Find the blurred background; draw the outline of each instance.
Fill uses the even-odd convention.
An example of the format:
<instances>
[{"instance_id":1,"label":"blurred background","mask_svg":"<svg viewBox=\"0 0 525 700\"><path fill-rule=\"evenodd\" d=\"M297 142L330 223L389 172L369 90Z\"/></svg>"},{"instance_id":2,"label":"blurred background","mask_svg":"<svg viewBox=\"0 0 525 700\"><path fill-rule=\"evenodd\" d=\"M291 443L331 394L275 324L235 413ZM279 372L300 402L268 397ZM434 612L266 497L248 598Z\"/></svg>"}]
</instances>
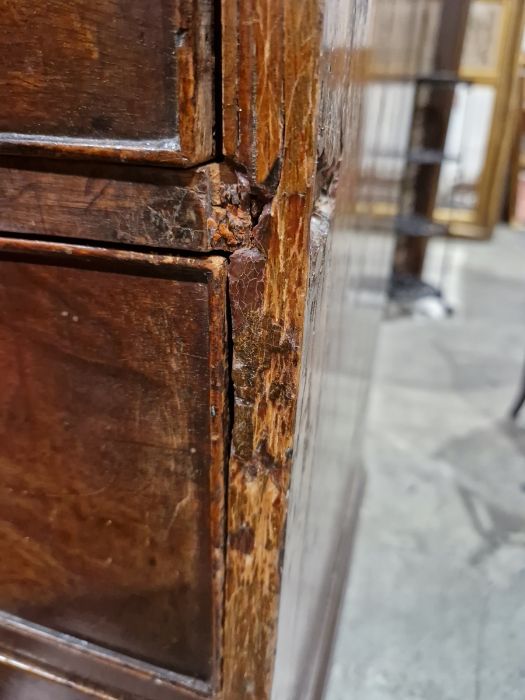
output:
<instances>
[{"instance_id":1,"label":"blurred background","mask_svg":"<svg viewBox=\"0 0 525 700\"><path fill-rule=\"evenodd\" d=\"M381 243L392 259L385 309L373 266L363 267L359 299L353 304L375 308L383 315L365 442L368 480L327 696L331 700L522 700L525 696L525 408L520 414L525 356L525 43L523 39L524 5L522 0L372 0L365 45L354 48L363 88L359 119L363 148L356 157L354 231L361 231L361 249Z\"/></svg>"}]
</instances>

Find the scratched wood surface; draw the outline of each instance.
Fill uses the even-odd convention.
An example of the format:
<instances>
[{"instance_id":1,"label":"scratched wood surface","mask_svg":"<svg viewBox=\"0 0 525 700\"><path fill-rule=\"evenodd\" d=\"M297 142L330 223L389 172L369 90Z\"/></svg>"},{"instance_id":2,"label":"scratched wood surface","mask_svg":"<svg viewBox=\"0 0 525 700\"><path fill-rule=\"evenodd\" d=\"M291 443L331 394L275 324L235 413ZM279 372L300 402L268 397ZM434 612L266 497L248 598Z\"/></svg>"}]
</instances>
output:
<instances>
[{"instance_id":1,"label":"scratched wood surface","mask_svg":"<svg viewBox=\"0 0 525 700\"><path fill-rule=\"evenodd\" d=\"M362 442L373 360L393 250L393 235L375 230L373 220L364 224L355 214L359 175L362 91L364 83L363 50L367 33L367 3L362 0L330 0L325 7L322 44L317 177L317 192L310 227L309 250L309 275L302 361L287 520L280 599L277 652L272 691L272 699L315 700L323 696L339 609L345 585L364 482Z\"/></svg>"},{"instance_id":2,"label":"scratched wood surface","mask_svg":"<svg viewBox=\"0 0 525 700\"><path fill-rule=\"evenodd\" d=\"M31 382L10 393L10 410L0 416L9 428L21 426L14 447L0 442L0 476L16 480L17 494L27 514L35 496L33 481L48 501L69 488L76 490L63 507L78 507L61 521L60 510L51 523L55 537L42 526L53 508L37 509L34 523L26 515L13 536L22 538L13 570L33 565L32 537L54 565L43 572L49 577L14 576L4 588L0 576L0 607L193 676L184 691L162 685L166 678L143 677L136 694L163 699L209 695L217 700L271 700L283 565L286 566L285 527L289 512L291 469L300 469L301 438L297 431L306 316L318 304L332 304L328 284L316 286L314 247L318 217L340 179L340 202L351 198L352 177L339 178L347 123L357 136L352 110L348 110L348 46L338 43L341 36L359 43L356 12L365 12L365 4L352 0L338 23L339 0L220 0L223 163L203 165L184 174L171 170L155 176L151 169L90 169L85 163L37 167L33 161L0 163L11 182L1 186L3 230L64 240L64 238L113 242L111 251L102 252L69 244L7 242L1 267L0 289L8 302L0 305L0 359L12 384L21 375L15 362L26 362ZM25 635L25 654L38 647L38 663L51 656L65 661L63 676L80 672L104 685L134 695L127 669L117 661L111 679L97 675L92 657L65 649L58 656L40 636L8 628L17 649ZM223 466L223 432L209 443L202 421L215 405L214 416L224 417L225 313L229 313L232 427L229 435L226 494L218 465ZM128 148L123 140L115 151L92 145L72 144L69 152L188 165L191 160ZM232 253L194 260L123 252L120 243ZM168 534L145 547L131 547L145 526L137 513L157 513L157 532ZM99 507L103 519L92 524L95 534L107 519L122 524L103 537L89 539L79 523ZM171 477L159 451L169 446L184 458ZM73 567L72 533L80 542L78 559L84 567L63 579L63 571ZM90 439L105 422L122 442ZM117 624L95 627L92 620L101 612L119 616ZM130 589L144 592L141 610L131 610ZM226 551L222 550L221 505L227 504ZM46 482L46 465L60 473L56 480L60 493ZM179 73L189 95L194 90L194 72ZM92 374L79 387L78 376L86 358ZM100 493L94 506L92 492L102 488L113 515L109 516ZM37 437L38 460L28 460L28 446ZM24 423L27 400L40 408ZM46 603L46 595L62 594L63 605ZM177 103L180 120L196 114ZM36 594L16 596L17 591L33 585ZM114 474L114 493L106 489L108 474ZM156 439L142 446L140 436L150 433ZM115 343L111 332L135 342ZM181 355L176 340L187 343L187 352ZM31 146L18 139L17 154ZM9 350L20 337L21 353ZM165 598L172 585L180 596ZM179 511L173 522L161 514ZM151 567L151 548L160 562ZM210 399L210 366L215 366ZM195 0L192 8L204 8L208 4ZM12 466L24 459L25 472ZM63 305L78 302L80 312ZM77 440L64 422L74 424ZM193 488L193 497L185 499L186 489ZM8 510L8 524L18 515Z\"/></svg>"},{"instance_id":3,"label":"scratched wood surface","mask_svg":"<svg viewBox=\"0 0 525 700\"><path fill-rule=\"evenodd\" d=\"M242 203L247 196L232 170L223 165L214 164L186 170L151 167L131 167L121 165L10 157L2 157L0 161L0 230L5 232L64 238L207 252L215 249L228 251L239 247L251 235L252 219L249 207Z\"/></svg>"},{"instance_id":4,"label":"scratched wood surface","mask_svg":"<svg viewBox=\"0 0 525 700\"><path fill-rule=\"evenodd\" d=\"M232 312L233 354L232 378L235 389L235 409L230 463L224 664L225 675L224 698L291 700L320 697L338 598L345 575L345 565L329 569L338 582L327 601L323 579L330 574L324 567L308 572L302 588L293 568L280 611L288 624L284 648L276 647L282 570L289 554L284 542L286 520L295 530L291 558L298 554L303 563L312 566L312 557L301 553L308 544L300 538L317 536L329 545L322 560L334 562L331 552L346 553L332 524L342 510L330 507L327 523L314 522L311 530L301 530L301 516L290 512L289 493L302 470L323 470L303 444L312 438L312 428L323 421L316 394L307 399L311 408L310 424L299 421L297 411L306 341L313 344L314 337L304 337L307 312L325 314L344 291L345 275L333 289L324 268L316 273L316 262L330 254L316 252L319 218L326 219L324 236L331 238L331 217L335 199L349 207L352 197L353 172L348 173L358 135L359 90L350 93L350 85L360 83L361 74L353 65L365 32L366 6L364 2L252 0L248 9L224 0L223 13L237 28L237 34L223 36L225 157L249 176L253 195L266 202L256 222L252 242L230 256L230 299ZM353 464L338 460L331 472L330 487L347 498L348 516L339 526L348 534L357 514L362 472L356 468L358 445L353 448ZM294 507L301 508L310 486L303 479L297 488L304 490ZM340 267L348 269L350 249L342 246ZM341 178L342 157L347 158L346 176ZM308 380L302 377L303 394L310 391ZM335 353L341 352L340 338L334 337ZM298 590L304 599L291 600ZM324 605L326 616L317 612ZM302 614L306 624L297 624ZM290 615L282 608L291 605Z\"/></svg>"},{"instance_id":5,"label":"scratched wood surface","mask_svg":"<svg viewBox=\"0 0 525 700\"><path fill-rule=\"evenodd\" d=\"M0 610L158 666L211 682L216 682L222 580L223 530L222 520L225 401L225 263L221 258L187 262L176 258L106 252L3 240L0 245L0 373L2 380L0 411Z\"/></svg>"},{"instance_id":6,"label":"scratched wood surface","mask_svg":"<svg viewBox=\"0 0 525 700\"><path fill-rule=\"evenodd\" d=\"M320 6L316 0L307 0L299 5L291 0L253 0L252 17L263 21L260 37L256 19L236 25L241 44L253 45L253 56L249 76L239 75L234 87L240 106L244 99L251 99L251 116L240 112L238 125L233 130L236 144L242 144L243 138L254 141L255 160L240 149L231 154L247 168L254 184L272 195L257 222L254 244L232 254L230 265L230 285L233 337L233 381L235 388L235 414L230 458L224 666L224 697L259 700L270 698L275 648L281 561L294 433L308 269L308 241L316 161L318 79L321 33ZM267 85L279 86L275 98L266 102ZM278 124L273 138L260 142L257 134L273 134L273 124ZM225 130L233 128L225 112ZM224 90L225 101L231 99L228 85ZM267 180L270 170L277 176L274 182ZM229 46L224 51L224 62L228 64ZM230 35L224 34L224 41L229 44Z\"/></svg>"},{"instance_id":7,"label":"scratched wood surface","mask_svg":"<svg viewBox=\"0 0 525 700\"><path fill-rule=\"evenodd\" d=\"M284 70L286 25L284 16L286 4L283 0L222 0L222 78L223 100L223 147L225 156L245 168L253 181L274 191L281 175L284 142L283 131L285 120ZM305 27L300 18L302 13L301 4L287 10L297 14L298 25ZM305 35L305 43L315 44L315 36ZM316 31L316 26L310 26L307 32Z\"/></svg>"},{"instance_id":8,"label":"scratched wood surface","mask_svg":"<svg viewBox=\"0 0 525 700\"><path fill-rule=\"evenodd\" d=\"M48 0L36 3L31 0L0 0L0 52L2 67L0 74L0 150L13 152L54 153L141 160L156 160L184 165L208 160L213 153L213 3L209 0L153 0L147 3L140 0Z\"/></svg>"}]
</instances>

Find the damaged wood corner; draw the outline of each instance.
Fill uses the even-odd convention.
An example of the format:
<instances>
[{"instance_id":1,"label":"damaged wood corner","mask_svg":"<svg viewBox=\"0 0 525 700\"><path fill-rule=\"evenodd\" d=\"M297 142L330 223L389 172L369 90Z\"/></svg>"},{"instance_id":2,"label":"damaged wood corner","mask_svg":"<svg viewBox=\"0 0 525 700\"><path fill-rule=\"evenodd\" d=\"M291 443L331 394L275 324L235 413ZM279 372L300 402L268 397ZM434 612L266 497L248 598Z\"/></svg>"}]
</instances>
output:
<instances>
[{"instance_id":1,"label":"damaged wood corner","mask_svg":"<svg viewBox=\"0 0 525 700\"><path fill-rule=\"evenodd\" d=\"M223 16L236 31L224 37L223 103L229 108L225 111L224 154L240 203L228 202L250 214L251 232L229 250L229 298L232 327L232 373L234 412L228 478L228 527L224 631L223 698L250 700L269 700L277 637L277 623L289 485L291 476L309 264L310 229L316 196L318 79L322 32L320 8L316 0L306 0L299 12L292 2L254 0L244 3L223 2ZM222 210L227 210L224 189L215 200ZM228 231L233 232L227 212L222 212ZM214 232L220 242L224 237L216 226Z\"/></svg>"},{"instance_id":2,"label":"damaged wood corner","mask_svg":"<svg viewBox=\"0 0 525 700\"><path fill-rule=\"evenodd\" d=\"M272 199L260 190L251 191L254 225L249 239L231 254L229 261L229 290L233 341L232 380L234 392L234 415L229 468L228 507L228 538L225 633L225 687L232 697L242 697L252 700L269 697L268 680L271 676L276 640L275 629L287 506L287 496L291 471L308 263L307 252L313 196L311 192L290 194L280 188ZM262 626L253 623L253 604L263 611L268 623ZM242 678L235 670L238 663L245 669ZM240 635L245 641L241 648L235 641Z\"/></svg>"},{"instance_id":3,"label":"damaged wood corner","mask_svg":"<svg viewBox=\"0 0 525 700\"><path fill-rule=\"evenodd\" d=\"M225 686L231 697L243 697L249 700L269 697L268 681L271 676L276 640L274 627L277 613L287 496L291 469L300 359L306 278L305 266L310 213L310 196L279 194L263 205L247 244L232 253L229 262L229 288L233 344L232 381L234 389L234 415L229 470L228 538L225 635ZM262 626L253 621L253 605L264 612L267 623ZM244 671L242 678L235 670L239 662ZM240 635L245 641L241 648L235 641Z\"/></svg>"},{"instance_id":4,"label":"damaged wood corner","mask_svg":"<svg viewBox=\"0 0 525 700\"><path fill-rule=\"evenodd\" d=\"M252 186L249 179L239 170L223 163L207 166L209 182L209 215L207 219L207 230L211 249L232 252L241 248L264 247L267 242L264 233L267 228L264 223L267 219L272 197L271 193L263 188Z\"/></svg>"}]
</instances>

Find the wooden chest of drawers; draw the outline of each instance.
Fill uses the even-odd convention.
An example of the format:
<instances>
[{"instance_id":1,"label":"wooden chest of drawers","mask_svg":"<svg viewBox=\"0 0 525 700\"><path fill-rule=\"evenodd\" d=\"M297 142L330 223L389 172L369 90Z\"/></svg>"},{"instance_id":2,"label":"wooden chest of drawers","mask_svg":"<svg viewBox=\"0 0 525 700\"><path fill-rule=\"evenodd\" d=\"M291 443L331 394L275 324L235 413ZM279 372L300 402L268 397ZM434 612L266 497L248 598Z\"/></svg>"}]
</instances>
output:
<instances>
[{"instance_id":1,"label":"wooden chest of drawers","mask_svg":"<svg viewBox=\"0 0 525 700\"><path fill-rule=\"evenodd\" d=\"M354 387L333 348L343 348L342 328L348 323L360 337L358 317L343 302L351 273L352 203L359 96L359 38L365 35L365 1L223 0L0 0L0 533L0 698L146 698L152 700L294 700L320 697L362 481L356 433L366 392ZM371 347L353 345L347 351L365 357L358 380L366 385ZM345 400L354 407L347 434L334 407ZM320 567L311 560L318 545Z\"/></svg>"}]
</instances>

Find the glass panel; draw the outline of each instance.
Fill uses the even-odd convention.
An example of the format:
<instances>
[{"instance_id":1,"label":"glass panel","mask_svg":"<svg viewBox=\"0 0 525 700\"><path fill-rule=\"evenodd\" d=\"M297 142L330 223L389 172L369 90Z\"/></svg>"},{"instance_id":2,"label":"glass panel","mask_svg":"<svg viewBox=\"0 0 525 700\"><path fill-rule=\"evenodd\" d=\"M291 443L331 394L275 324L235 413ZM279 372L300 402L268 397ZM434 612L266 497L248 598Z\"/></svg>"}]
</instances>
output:
<instances>
[{"instance_id":1,"label":"glass panel","mask_svg":"<svg viewBox=\"0 0 525 700\"><path fill-rule=\"evenodd\" d=\"M462 71L469 74L476 74L497 73L498 66L504 13L504 8L500 1L488 2L486 0L477 0L471 4L462 60Z\"/></svg>"},{"instance_id":2,"label":"glass panel","mask_svg":"<svg viewBox=\"0 0 525 700\"><path fill-rule=\"evenodd\" d=\"M410 131L414 97L414 83L375 83L367 86L364 91L363 108L363 147L361 161L360 202L369 202L398 203L399 187L404 171Z\"/></svg>"},{"instance_id":3,"label":"glass panel","mask_svg":"<svg viewBox=\"0 0 525 700\"><path fill-rule=\"evenodd\" d=\"M411 75L418 73L432 71L441 14L441 0L378 0L375 7L373 38L374 56L374 72L383 75Z\"/></svg>"},{"instance_id":4,"label":"glass panel","mask_svg":"<svg viewBox=\"0 0 525 700\"><path fill-rule=\"evenodd\" d=\"M491 129L493 112L496 93L493 87L481 85L460 85L457 89L448 132L446 147L447 160L442 166L438 191L437 207L444 208L475 210L478 206L479 186L485 161Z\"/></svg>"}]
</instances>

